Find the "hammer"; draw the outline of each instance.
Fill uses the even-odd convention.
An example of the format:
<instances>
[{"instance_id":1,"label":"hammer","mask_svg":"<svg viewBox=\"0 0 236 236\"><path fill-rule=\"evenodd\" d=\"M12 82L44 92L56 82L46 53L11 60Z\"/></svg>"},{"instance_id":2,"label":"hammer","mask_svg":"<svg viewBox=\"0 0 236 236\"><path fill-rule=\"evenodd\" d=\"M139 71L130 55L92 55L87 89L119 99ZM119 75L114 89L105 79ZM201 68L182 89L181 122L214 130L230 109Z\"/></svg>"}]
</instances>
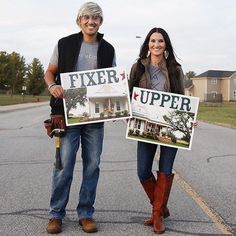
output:
<instances>
[{"instance_id":1,"label":"hammer","mask_svg":"<svg viewBox=\"0 0 236 236\"><path fill-rule=\"evenodd\" d=\"M52 130L51 134L55 136L55 141L56 151L55 158L56 160L55 165L56 169L61 170L63 169L61 161L60 150L60 138L64 133L65 131L66 130L57 128Z\"/></svg>"}]
</instances>

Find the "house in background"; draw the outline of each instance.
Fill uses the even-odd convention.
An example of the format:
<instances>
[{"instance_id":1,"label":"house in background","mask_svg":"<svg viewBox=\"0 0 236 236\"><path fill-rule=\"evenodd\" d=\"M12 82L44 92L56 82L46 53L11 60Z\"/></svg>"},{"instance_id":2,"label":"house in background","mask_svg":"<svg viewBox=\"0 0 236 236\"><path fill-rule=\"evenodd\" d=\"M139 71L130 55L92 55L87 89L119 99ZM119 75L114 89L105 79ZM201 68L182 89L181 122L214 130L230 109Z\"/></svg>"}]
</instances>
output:
<instances>
[{"instance_id":1,"label":"house in background","mask_svg":"<svg viewBox=\"0 0 236 236\"><path fill-rule=\"evenodd\" d=\"M185 79L185 95L198 97L200 98L200 102L213 102L232 101L236 101L236 71L229 71L213 70L209 70L201 74L190 79Z\"/></svg>"}]
</instances>

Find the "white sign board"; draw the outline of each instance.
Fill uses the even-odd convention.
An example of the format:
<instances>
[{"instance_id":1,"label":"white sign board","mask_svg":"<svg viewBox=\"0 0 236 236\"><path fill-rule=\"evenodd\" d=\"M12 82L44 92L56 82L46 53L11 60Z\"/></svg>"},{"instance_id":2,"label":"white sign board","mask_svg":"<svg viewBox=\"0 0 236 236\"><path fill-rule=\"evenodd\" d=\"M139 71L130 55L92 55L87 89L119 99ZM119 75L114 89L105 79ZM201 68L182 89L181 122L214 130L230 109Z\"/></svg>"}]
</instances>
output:
<instances>
[{"instance_id":1,"label":"white sign board","mask_svg":"<svg viewBox=\"0 0 236 236\"><path fill-rule=\"evenodd\" d=\"M65 95L63 100L66 122L67 126L84 124L100 122L113 120L126 119L131 117L130 100L127 77L124 69L115 67L107 68L94 70L65 73L61 73L61 82Z\"/></svg>"},{"instance_id":2,"label":"white sign board","mask_svg":"<svg viewBox=\"0 0 236 236\"><path fill-rule=\"evenodd\" d=\"M194 130L192 123L196 121L197 111L198 110L199 98L195 97L176 94L134 87L132 95L131 107L132 111L132 119L129 120L126 134L126 138L135 140L145 142L180 148L190 150L192 142Z\"/></svg>"}]
</instances>

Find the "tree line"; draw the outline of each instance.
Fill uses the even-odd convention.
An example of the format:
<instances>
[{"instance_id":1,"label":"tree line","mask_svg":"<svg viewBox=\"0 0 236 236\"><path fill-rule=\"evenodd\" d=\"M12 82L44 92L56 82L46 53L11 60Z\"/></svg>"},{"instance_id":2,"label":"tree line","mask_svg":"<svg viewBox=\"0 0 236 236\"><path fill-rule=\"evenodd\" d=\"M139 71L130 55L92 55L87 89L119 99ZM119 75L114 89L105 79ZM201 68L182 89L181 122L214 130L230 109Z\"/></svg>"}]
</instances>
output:
<instances>
[{"instance_id":1,"label":"tree line","mask_svg":"<svg viewBox=\"0 0 236 236\"><path fill-rule=\"evenodd\" d=\"M38 58L34 58L30 64L26 64L25 58L16 52L8 53L4 51L0 51L0 91L3 93L7 93L12 95L15 94L22 94L39 95L45 91L44 72L43 66Z\"/></svg>"},{"instance_id":2,"label":"tree line","mask_svg":"<svg viewBox=\"0 0 236 236\"><path fill-rule=\"evenodd\" d=\"M0 93L17 94L23 94L38 95L42 94L45 90L46 86L44 80L44 70L42 65L39 59L34 58L30 64L25 64L25 58L16 52L8 53L4 51L0 51ZM187 78L191 78L196 75L194 71L190 71L185 74Z\"/></svg>"}]
</instances>

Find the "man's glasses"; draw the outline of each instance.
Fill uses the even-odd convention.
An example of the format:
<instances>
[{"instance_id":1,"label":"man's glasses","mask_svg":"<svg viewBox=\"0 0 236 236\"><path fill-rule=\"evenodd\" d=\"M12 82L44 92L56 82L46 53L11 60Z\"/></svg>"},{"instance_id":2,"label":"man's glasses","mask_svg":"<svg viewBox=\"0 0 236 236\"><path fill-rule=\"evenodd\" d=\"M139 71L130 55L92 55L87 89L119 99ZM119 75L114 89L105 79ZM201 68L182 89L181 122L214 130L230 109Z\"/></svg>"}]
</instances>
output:
<instances>
[{"instance_id":1,"label":"man's glasses","mask_svg":"<svg viewBox=\"0 0 236 236\"><path fill-rule=\"evenodd\" d=\"M91 18L92 21L97 22L101 20L101 17L97 15L84 15L80 17L82 18L81 19L86 22L88 22Z\"/></svg>"}]
</instances>

